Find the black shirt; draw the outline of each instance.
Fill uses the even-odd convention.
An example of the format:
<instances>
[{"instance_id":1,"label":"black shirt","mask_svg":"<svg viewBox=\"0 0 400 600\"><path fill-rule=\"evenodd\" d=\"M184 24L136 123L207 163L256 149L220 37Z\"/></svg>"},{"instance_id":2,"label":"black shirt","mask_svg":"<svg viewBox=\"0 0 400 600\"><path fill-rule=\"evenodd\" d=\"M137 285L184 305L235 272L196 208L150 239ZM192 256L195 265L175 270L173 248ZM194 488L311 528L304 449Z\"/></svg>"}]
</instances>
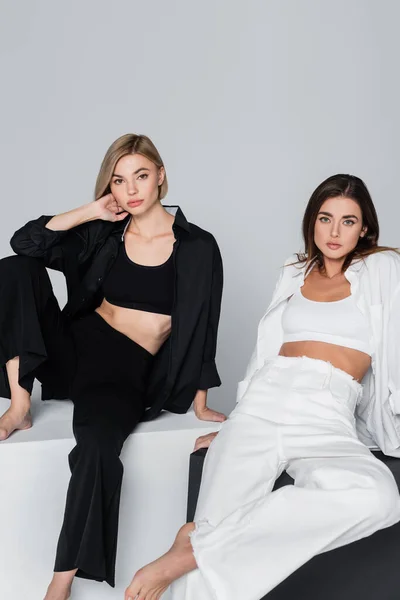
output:
<instances>
[{"instance_id":1,"label":"black shirt","mask_svg":"<svg viewBox=\"0 0 400 600\"><path fill-rule=\"evenodd\" d=\"M187 221L179 207L164 207L176 210L173 230L175 237L173 256L175 271L175 295L172 313L171 335L155 357L148 389L148 408L145 418L152 419L164 408L172 412L183 413L188 410L198 389L207 389L221 384L215 363L215 359L223 282L223 272L221 256L216 240L210 233ZM47 267L61 271L66 277L68 300L62 311L66 318L72 319L94 310L103 301L102 283L117 255L118 247L129 219L129 214L123 221L112 223L100 220L85 223L66 231L53 231L45 227L53 216L43 216L29 222L16 232L11 239L11 248L18 254L42 259ZM57 390L47 390L42 386L42 399L57 397Z\"/></svg>"}]
</instances>

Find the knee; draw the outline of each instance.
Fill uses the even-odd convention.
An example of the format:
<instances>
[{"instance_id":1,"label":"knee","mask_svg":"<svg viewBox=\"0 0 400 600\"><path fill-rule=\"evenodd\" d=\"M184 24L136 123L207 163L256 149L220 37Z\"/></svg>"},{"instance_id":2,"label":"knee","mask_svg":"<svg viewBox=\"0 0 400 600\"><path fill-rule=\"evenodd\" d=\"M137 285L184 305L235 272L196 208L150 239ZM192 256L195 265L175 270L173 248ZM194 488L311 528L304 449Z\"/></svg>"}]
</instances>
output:
<instances>
[{"instance_id":1,"label":"knee","mask_svg":"<svg viewBox=\"0 0 400 600\"><path fill-rule=\"evenodd\" d=\"M105 426L89 426L81 429L77 433L77 445L87 454L94 456L101 456L110 460L114 458L118 459L120 453L122 448L123 441L120 440L116 432Z\"/></svg>"},{"instance_id":2,"label":"knee","mask_svg":"<svg viewBox=\"0 0 400 600\"><path fill-rule=\"evenodd\" d=\"M383 478L376 480L374 486L367 491L365 497L365 506L368 518L375 522L380 529L394 524L400 520L400 494L396 483L389 475Z\"/></svg>"},{"instance_id":3,"label":"knee","mask_svg":"<svg viewBox=\"0 0 400 600\"><path fill-rule=\"evenodd\" d=\"M69 464L71 473L81 474L85 478L89 479L96 473L102 474L101 475L107 483L117 483L122 480L123 472L123 466L119 456L120 450L112 437L98 430L89 429L83 434L77 436L77 443L75 447L69 455Z\"/></svg>"},{"instance_id":4,"label":"knee","mask_svg":"<svg viewBox=\"0 0 400 600\"><path fill-rule=\"evenodd\" d=\"M27 256L13 255L4 258L0 260L0 277L3 281L4 276L8 280L14 280L32 272L36 274L40 271L46 270L45 269L43 262L39 259Z\"/></svg>"},{"instance_id":5,"label":"knee","mask_svg":"<svg viewBox=\"0 0 400 600\"><path fill-rule=\"evenodd\" d=\"M100 476L105 485L114 487L122 481L124 468L119 457L120 451L112 437L94 428L89 428L85 433L77 436L77 444L70 453L68 459L71 473L77 477L89 482Z\"/></svg>"}]
</instances>

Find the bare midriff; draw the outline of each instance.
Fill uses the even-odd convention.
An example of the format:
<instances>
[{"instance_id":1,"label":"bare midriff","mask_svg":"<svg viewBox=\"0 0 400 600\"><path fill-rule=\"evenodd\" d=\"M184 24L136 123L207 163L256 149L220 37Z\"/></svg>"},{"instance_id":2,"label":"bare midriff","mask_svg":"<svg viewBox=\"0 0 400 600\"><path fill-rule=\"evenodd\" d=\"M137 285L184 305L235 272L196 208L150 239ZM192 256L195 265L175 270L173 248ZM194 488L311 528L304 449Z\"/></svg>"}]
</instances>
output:
<instances>
[{"instance_id":1,"label":"bare midriff","mask_svg":"<svg viewBox=\"0 0 400 600\"><path fill-rule=\"evenodd\" d=\"M157 353L169 336L171 331L171 316L167 315L148 312L114 305L103 299L101 305L94 310L112 327L132 340L144 348L153 355Z\"/></svg>"},{"instance_id":2,"label":"bare midriff","mask_svg":"<svg viewBox=\"0 0 400 600\"><path fill-rule=\"evenodd\" d=\"M354 379L360 382L368 370L371 360L369 355L361 351L329 343L317 341L310 341L285 342L280 348L279 355L287 357L299 357L304 356L329 362L335 367L344 371L351 375Z\"/></svg>"}]
</instances>

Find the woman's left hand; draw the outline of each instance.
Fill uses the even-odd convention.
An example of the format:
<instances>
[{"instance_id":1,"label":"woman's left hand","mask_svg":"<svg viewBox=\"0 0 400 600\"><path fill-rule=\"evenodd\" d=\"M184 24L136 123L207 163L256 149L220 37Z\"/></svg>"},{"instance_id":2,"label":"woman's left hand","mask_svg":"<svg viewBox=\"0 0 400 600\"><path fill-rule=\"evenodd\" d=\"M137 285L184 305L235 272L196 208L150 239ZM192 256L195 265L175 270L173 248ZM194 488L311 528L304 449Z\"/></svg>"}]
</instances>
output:
<instances>
[{"instance_id":1,"label":"woman's left hand","mask_svg":"<svg viewBox=\"0 0 400 600\"><path fill-rule=\"evenodd\" d=\"M198 419L207 421L218 422L224 422L227 418L224 414L209 408L208 408L206 403L207 397L207 390L198 390L194 400L194 411Z\"/></svg>"},{"instance_id":2,"label":"woman's left hand","mask_svg":"<svg viewBox=\"0 0 400 600\"><path fill-rule=\"evenodd\" d=\"M209 448L212 442L218 434L218 432L212 432L212 433L201 436L198 438L196 440L193 452L195 452L200 449L203 448Z\"/></svg>"}]
</instances>

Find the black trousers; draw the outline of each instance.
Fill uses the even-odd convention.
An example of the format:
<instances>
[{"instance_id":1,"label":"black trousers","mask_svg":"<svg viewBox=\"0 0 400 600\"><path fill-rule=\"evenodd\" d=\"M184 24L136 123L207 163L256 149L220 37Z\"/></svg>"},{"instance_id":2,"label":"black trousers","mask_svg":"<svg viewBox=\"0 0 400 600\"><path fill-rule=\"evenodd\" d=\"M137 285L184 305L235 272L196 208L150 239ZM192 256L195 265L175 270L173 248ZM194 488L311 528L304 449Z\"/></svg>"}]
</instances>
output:
<instances>
[{"instance_id":1,"label":"black trousers","mask_svg":"<svg viewBox=\"0 0 400 600\"><path fill-rule=\"evenodd\" d=\"M72 473L67 495L64 519L57 549L54 571L78 569L77 576L105 582L114 587L119 506L123 469L119 456L125 440L143 416L145 408L145 391L153 357L148 351L111 327L95 312L74 321L65 320L53 292L50 280L42 262L28 257L13 256L0 260L0 361L3 377L6 377L5 362L16 356L20 357L19 384L30 392L35 377L50 389L52 385L63 390L63 397L70 397L74 404L73 427L76 445L69 455L69 464Z\"/></svg>"}]
</instances>

